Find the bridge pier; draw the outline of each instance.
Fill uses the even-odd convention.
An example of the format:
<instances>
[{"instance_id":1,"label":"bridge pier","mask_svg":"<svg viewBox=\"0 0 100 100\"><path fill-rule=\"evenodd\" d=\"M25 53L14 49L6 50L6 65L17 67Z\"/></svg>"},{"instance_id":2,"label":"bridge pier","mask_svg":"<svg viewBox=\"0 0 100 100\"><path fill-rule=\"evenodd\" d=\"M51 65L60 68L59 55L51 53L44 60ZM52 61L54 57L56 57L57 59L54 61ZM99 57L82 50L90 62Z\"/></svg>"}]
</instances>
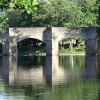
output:
<instances>
[{"instance_id":1,"label":"bridge pier","mask_svg":"<svg viewBox=\"0 0 100 100\"><path fill-rule=\"evenodd\" d=\"M2 55L6 56L9 55L9 41L7 41L3 44L2 45Z\"/></svg>"},{"instance_id":2,"label":"bridge pier","mask_svg":"<svg viewBox=\"0 0 100 100\"><path fill-rule=\"evenodd\" d=\"M52 55L58 55L59 43L57 40L52 40Z\"/></svg>"},{"instance_id":3,"label":"bridge pier","mask_svg":"<svg viewBox=\"0 0 100 100\"><path fill-rule=\"evenodd\" d=\"M2 46L3 48L2 52L3 50L3 55L5 56L10 55L10 56L14 55L18 55L17 44L17 42L6 41L4 45Z\"/></svg>"},{"instance_id":4,"label":"bridge pier","mask_svg":"<svg viewBox=\"0 0 100 100\"><path fill-rule=\"evenodd\" d=\"M9 55L18 55L17 44L17 42L10 42L9 49Z\"/></svg>"},{"instance_id":5,"label":"bridge pier","mask_svg":"<svg viewBox=\"0 0 100 100\"><path fill-rule=\"evenodd\" d=\"M97 44L97 55L100 55L100 34L98 35Z\"/></svg>"},{"instance_id":6,"label":"bridge pier","mask_svg":"<svg viewBox=\"0 0 100 100\"><path fill-rule=\"evenodd\" d=\"M53 31L52 33L52 28L46 28L44 31L43 38L44 36L43 40L46 44L46 55L58 55L58 42L59 44L57 36Z\"/></svg>"},{"instance_id":7,"label":"bridge pier","mask_svg":"<svg viewBox=\"0 0 100 100\"><path fill-rule=\"evenodd\" d=\"M52 41L46 41L46 55L58 55L58 41L50 40Z\"/></svg>"},{"instance_id":8,"label":"bridge pier","mask_svg":"<svg viewBox=\"0 0 100 100\"><path fill-rule=\"evenodd\" d=\"M97 29L94 27L88 27L83 29L83 33L85 33L84 36L86 37L84 37L86 49L86 55L96 55L97 53L97 38L96 40L97 34Z\"/></svg>"},{"instance_id":9,"label":"bridge pier","mask_svg":"<svg viewBox=\"0 0 100 100\"><path fill-rule=\"evenodd\" d=\"M97 43L96 39L89 39L85 41L86 49L86 55L96 55L97 47Z\"/></svg>"},{"instance_id":10,"label":"bridge pier","mask_svg":"<svg viewBox=\"0 0 100 100\"><path fill-rule=\"evenodd\" d=\"M97 76L97 70L96 72L97 68L96 70L97 66L97 60L96 62L97 59L95 55L88 55L90 56L85 56L85 67L86 65L85 73L86 77L92 78L96 78Z\"/></svg>"}]
</instances>

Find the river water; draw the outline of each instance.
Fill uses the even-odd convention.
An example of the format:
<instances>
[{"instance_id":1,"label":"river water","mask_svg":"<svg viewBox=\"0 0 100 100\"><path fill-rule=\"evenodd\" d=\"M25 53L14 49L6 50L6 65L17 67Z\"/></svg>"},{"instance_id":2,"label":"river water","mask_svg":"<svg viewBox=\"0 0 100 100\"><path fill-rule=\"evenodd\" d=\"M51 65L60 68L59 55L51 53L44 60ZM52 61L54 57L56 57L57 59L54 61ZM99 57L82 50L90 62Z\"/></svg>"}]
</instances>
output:
<instances>
[{"instance_id":1,"label":"river water","mask_svg":"<svg viewBox=\"0 0 100 100\"><path fill-rule=\"evenodd\" d=\"M6 56L4 57L0 57L0 100L100 100L100 57L98 56L77 56L72 55L68 56L37 56L33 57L27 56L19 56L18 58L14 57L10 57Z\"/></svg>"}]
</instances>

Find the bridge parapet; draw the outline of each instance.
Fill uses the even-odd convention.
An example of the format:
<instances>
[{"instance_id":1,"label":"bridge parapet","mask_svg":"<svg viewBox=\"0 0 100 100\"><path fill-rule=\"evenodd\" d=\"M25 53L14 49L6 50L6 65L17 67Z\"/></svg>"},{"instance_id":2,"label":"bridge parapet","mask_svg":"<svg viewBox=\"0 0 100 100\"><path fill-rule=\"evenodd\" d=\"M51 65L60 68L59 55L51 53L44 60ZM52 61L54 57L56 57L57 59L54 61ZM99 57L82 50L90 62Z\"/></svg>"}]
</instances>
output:
<instances>
[{"instance_id":1,"label":"bridge parapet","mask_svg":"<svg viewBox=\"0 0 100 100\"><path fill-rule=\"evenodd\" d=\"M10 36L12 40L15 36L16 38L16 42L19 42L23 40L28 38L32 38L37 39L43 41L43 33L46 28L44 27L39 27L33 28L35 27L31 28L9 28L9 34L10 32L9 36Z\"/></svg>"},{"instance_id":2,"label":"bridge parapet","mask_svg":"<svg viewBox=\"0 0 100 100\"><path fill-rule=\"evenodd\" d=\"M59 41L65 38L80 38L84 40L93 39L95 39L97 35L97 31L96 33L97 29L96 27L86 27L82 28L78 27L76 28L72 28L58 27L53 27L52 30L53 34L54 32L58 37L58 39Z\"/></svg>"}]
</instances>

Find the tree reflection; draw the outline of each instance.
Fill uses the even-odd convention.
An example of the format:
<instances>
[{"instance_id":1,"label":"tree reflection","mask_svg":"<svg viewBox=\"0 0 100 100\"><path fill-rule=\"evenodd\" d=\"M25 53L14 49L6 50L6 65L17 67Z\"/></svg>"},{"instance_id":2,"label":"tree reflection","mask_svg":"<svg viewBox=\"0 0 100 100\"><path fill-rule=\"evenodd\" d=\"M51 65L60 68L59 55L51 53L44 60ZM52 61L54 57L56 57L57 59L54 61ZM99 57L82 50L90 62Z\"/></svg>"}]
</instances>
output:
<instances>
[{"instance_id":1,"label":"tree reflection","mask_svg":"<svg viewBox=\"0 0 100 100\"><path fill-rule=\"evenodd\" d=\"M70 58L70 64L73 70L73 55L71 55Z\"/></svg>"}]
</instances>

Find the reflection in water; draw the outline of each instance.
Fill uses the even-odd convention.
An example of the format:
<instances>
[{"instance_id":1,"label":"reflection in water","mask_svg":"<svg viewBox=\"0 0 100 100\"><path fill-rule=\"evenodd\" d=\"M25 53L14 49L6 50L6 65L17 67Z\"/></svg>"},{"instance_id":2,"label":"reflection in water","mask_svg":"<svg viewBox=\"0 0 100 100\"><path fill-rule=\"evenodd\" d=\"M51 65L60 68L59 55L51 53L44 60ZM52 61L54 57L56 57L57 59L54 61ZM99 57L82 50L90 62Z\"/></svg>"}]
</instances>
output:
<instances>
[{"instance_id":1,"label":"reflection in water","mask_svg":"<svg viewBox=\"0 0 100 100\"><path fill-rule=\"evenodd\" d=\"M13 67L12 71L10 68L9 72L10 73L12 74L9 74L9 80L10 78L9 82L10 86L12 84L13 86L16 82L16 84L21 84L19 85L25 84L23 85L30 84L44 84L45 82L45 80L43 76L43 67L45 66L39 65L38 67L36 62L35 61L35 66L33 62L32 64L32 59L34 63L34 60L35 59L31 58L27 57L29 58L25 57L21 59L20 57L19 60L20 58L22 62L19 62L18 65L16 63L12 62L9 63L14 63L12 65L14 66L9 66L11 67L9 68ZM13 77L15 78L12 78Z\"/></svg>"},{"instance_id":2,"label":"reflection in water","mask_svg":"<svg viewBox=\"0 0 100 100\"><path fill-rule=\"evenodd\" d=\"M70 56L70 61L72 69L73 69L73 55Z\"/></svg>"},{"instance_id":3,"label":"reflection in water","mask_svg":"<svg viewBox=\"0 0 100 100\"><path fill-rule=\"evenodd\" d=\"M77 77L80 78L84 76L87 77L97 77L97 73L99 77L100 68L96 65L100 63L95 62L97 61L96 56L86 56L85 61L86 62L85 65L81 65L86 67L85 70L80 70L76 72L77 71L71 71L75 68L73 67L77 68L77 65L79 66L79 62L78 65L77 63L78 59L77 59L72 56L69 57L69 64L64 64L65 68L61 67L61 64L59 67L59 57L57 56L46 56L46 63L40 62L40 64L39 66L36 62L37 60L40 60L40 58L38 59L36 56L36 61L32 58L32 59L26 57L22 58L18 58L21 60L17 65L17 58L15 56L11 57L10 55L10 57L6 56L8 57L3 57L2 68L2 72L1 70L2 77L6 79L9 83L10 85L19 84L45 84L50 83L48 84L62 83L66 83L67 81ZM35 62L34 63L30 63L30 61L33 62ZM76 63L76 66L73 65ZM77 60L76 61L76 62L73 61ZM80 68L76 69L76 70L77 70ZM35 63L35 65L33 64ZM70 64L70 68L69 66ZM67 67L67 71L66 69Z\"/></svg>"},{"instance_id":4,"label":"reflection in water","mask_svg":"<svg viewBox=\"0 0 100 100\"><path fill-rule=\"evenodd\" d=\"M9 66L10 62L9 64L10 57L6 56L3 56L2 59L2 63L1 72L1 76L4 80L5 79L6 82L9 83Z\"/></svg>"},{"instance_id":5,"label":"reflection in water","mask_svg":"<svg viewBox=\"0 0 100 100\"><path fill-rule=\"evenodd\" d=\"M53 62L52 61L52 57L51 56L47 56L46 59L46 64L44 68L44 76L46 80L47 85L48 84L52 84L52 67L51 67Z\"/></svg>"},{"instance_id":6,"label":"reflection in water","mask_svg":"<svg viewBox=\"0 0 100 100\"><path fill-rule=\"evenodd\" d=\"M100 56L97 56L97 63L96 61L97 65L96 67L97 71L96 69L97 73L99 79L100 77Z\"/></svg>"},{"instance_id":7,"label":"reflection in water","mask_svg":"<svg viewBox=\"0 0 100 100\"><path fill-rule=\"evenodd\" d=\"M88 78L92 77L91 78L95 77L96 78L97 77L96 68L97 64L96 66L96 56L86 56L86 60L85 58L86 66L85 64L86 68L85 71L86 73L86 77L90 77Z\"/></svg>"},{"instance_id":8,"label":"reflection in water","mask_svg":"<svg viewBox=\"0 0 100 100\"><path fill-rule=\"evenodd\" d=\"M4 81L0 81L0 86L1 86L6 88L1 89L0 87L0 100L5 94L3 93L6 93L6 98L10 98L10 100L33 100L43 100L53 100L90 100L99 100L100 96L100 84L99 86L100 81L97 81L100 79L99 75L100 77L100 57L98 56L63 56L57 57L59 56L33 57L20 57L16 58L15 56L11 57L6 56L2 58L2 67L0 67L0 70L2 78L6 80L6 84L10 86L5 87L7 85L3 85L5 84ZM1 93L3 94L1 97ZM9 99L5 99L3 100L7 100ZM10 97L12 96L14 96L14 97ZM2 93L1 91L2 89ZM51 97L52 95L52 99Z\"/></svg>"}]
</instances>

